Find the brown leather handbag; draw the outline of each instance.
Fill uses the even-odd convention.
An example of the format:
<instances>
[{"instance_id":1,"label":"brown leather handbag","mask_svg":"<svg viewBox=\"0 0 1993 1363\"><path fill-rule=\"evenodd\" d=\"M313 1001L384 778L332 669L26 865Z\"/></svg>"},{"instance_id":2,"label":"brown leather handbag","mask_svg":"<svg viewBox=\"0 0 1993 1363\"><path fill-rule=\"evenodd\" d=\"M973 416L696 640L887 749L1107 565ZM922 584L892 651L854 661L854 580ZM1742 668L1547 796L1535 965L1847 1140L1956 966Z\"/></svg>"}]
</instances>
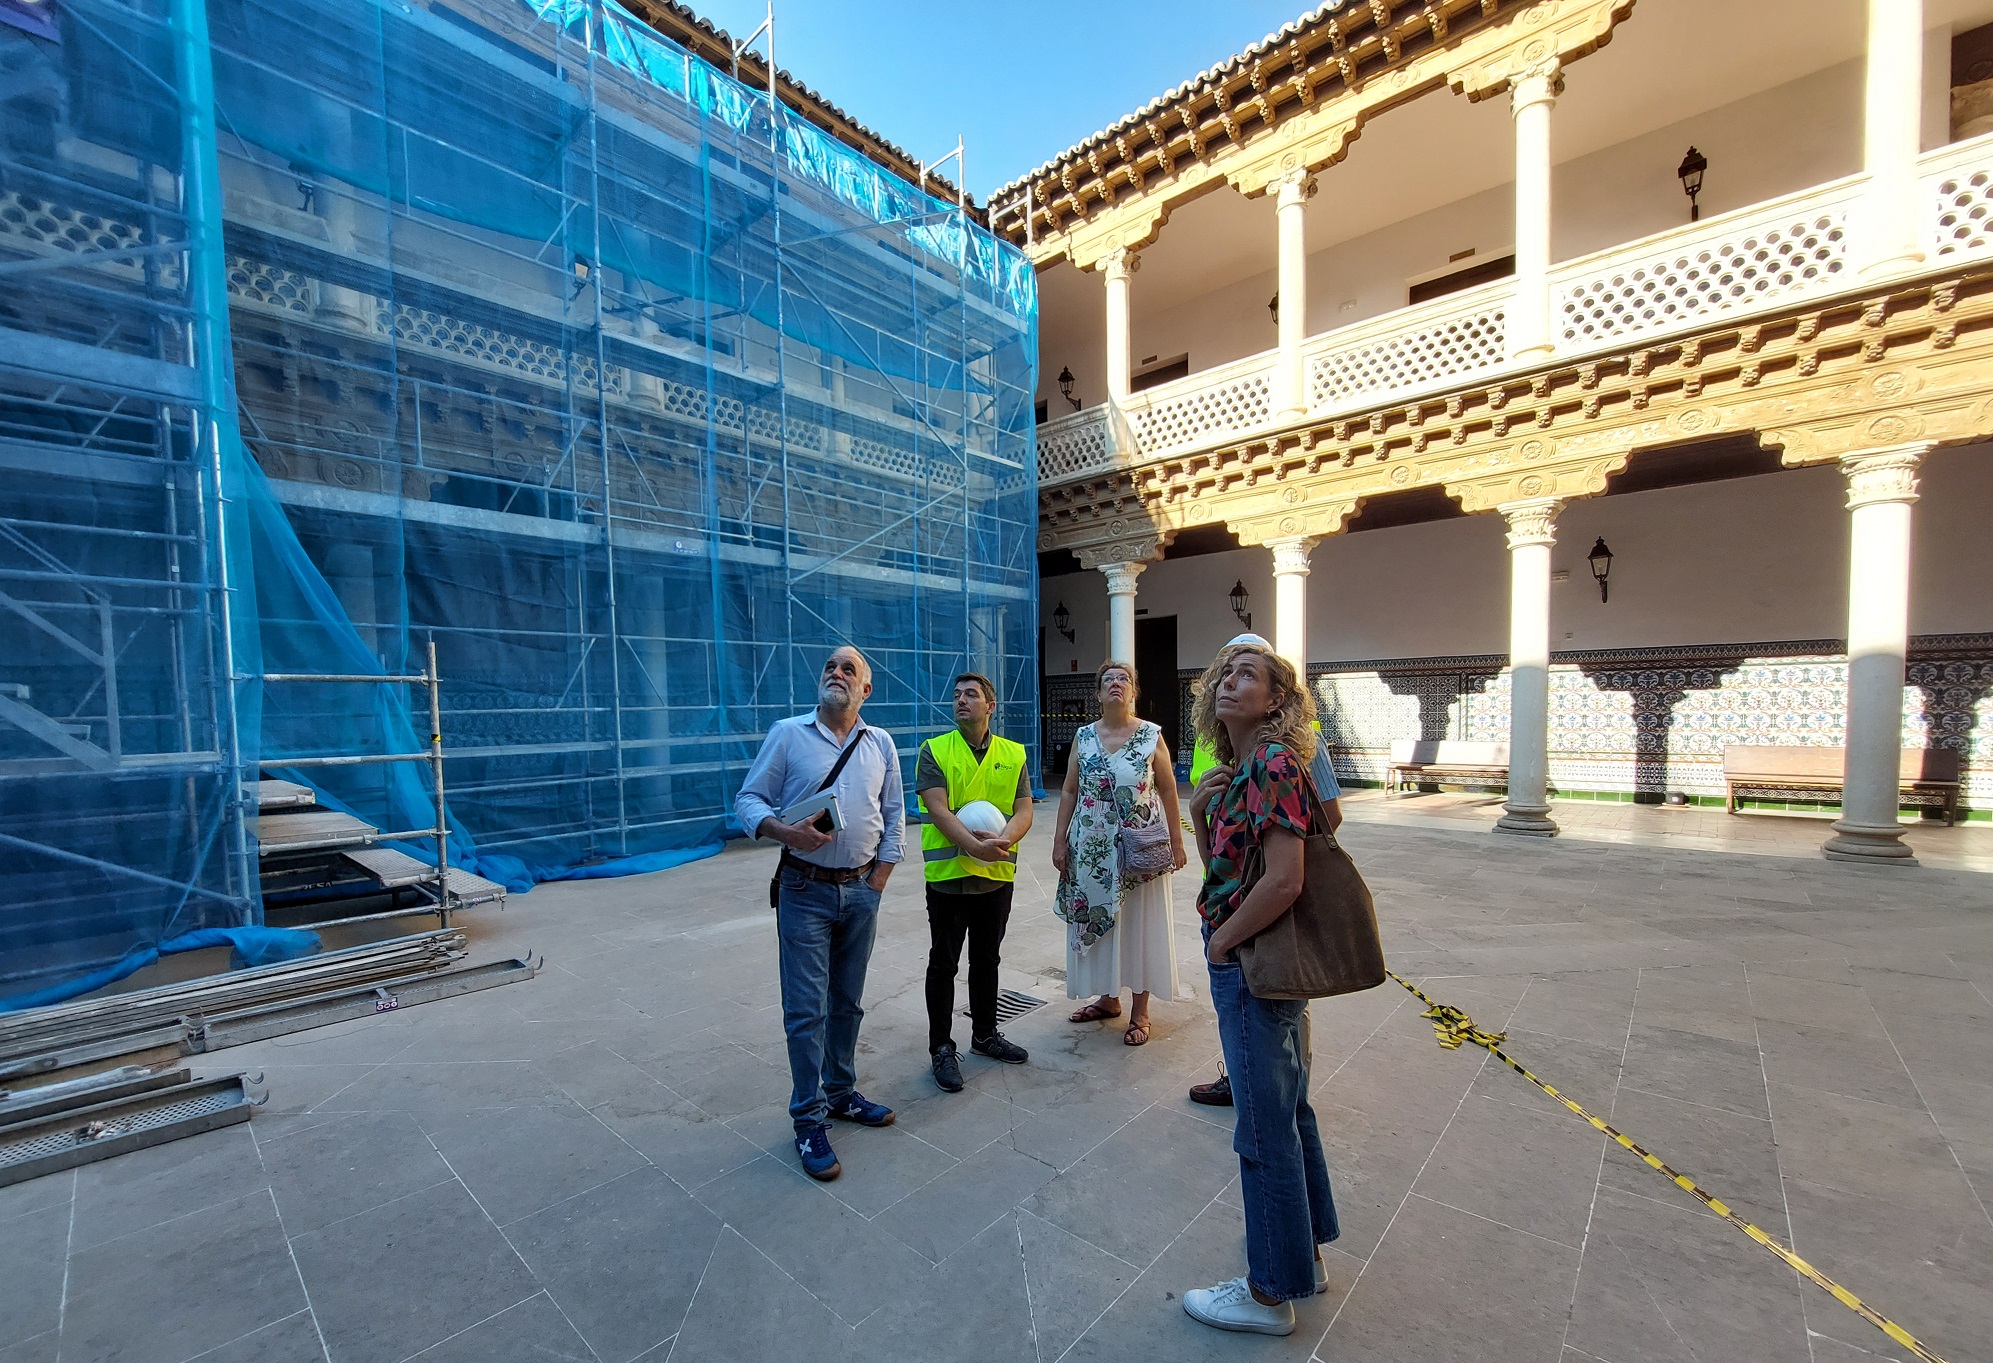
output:
<instances>
[{"instance_id":1,"label":"brown leather handbag","mask_svg":"<svg viewBox=\"0 0 1993 1363\"><path fill-rule=\"evenodd\" d=\"M1353 862L1329 830L1326 811L1306 781L1310 799L1310 834L1304 841L1304 884L1291 909L1235 950L1245 984L1256 998L1286 1000L1311 999L1352 993L1376 987L1386 980L1386 966L1371 893ZM1264 854L1256 845L1248 854L1242 881L1248 892L1264 873Z\"/></svg>"}]
</instances>

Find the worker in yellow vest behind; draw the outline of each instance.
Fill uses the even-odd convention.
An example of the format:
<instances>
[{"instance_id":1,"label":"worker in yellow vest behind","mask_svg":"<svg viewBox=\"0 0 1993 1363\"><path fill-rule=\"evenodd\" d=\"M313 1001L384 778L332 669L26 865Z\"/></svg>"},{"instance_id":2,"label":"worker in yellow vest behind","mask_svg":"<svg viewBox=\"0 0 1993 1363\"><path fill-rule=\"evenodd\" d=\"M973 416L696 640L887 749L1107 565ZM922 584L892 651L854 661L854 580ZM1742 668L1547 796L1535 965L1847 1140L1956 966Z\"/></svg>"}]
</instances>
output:
<instances>
[{"instance_id":1,"label":"worker in yellow vest behind","mask_svg":"<svg viewBox=\"0 0 1993 1363\"><path fill-rule=\"evenodd\" d=\"M969 957L968 980L973 1052L1004 1063L1023 1064L1029 1053L996 1030L998 964L1013 897L1017 845L1032 825L1032 795L1024 746L989 731L996 698L993 684L981 674L963 673L952 683L956 729L921 744L914 784L924 816L921 836L932 947L925 982L932 1070L937 1085L950 1093L963 1089L959 1055L952 1038L955 980L966 938ZM974 801L988 801L1007 819L1001 831L985 833L966 828L956 813Z\"/></svg>"}]
</instances>

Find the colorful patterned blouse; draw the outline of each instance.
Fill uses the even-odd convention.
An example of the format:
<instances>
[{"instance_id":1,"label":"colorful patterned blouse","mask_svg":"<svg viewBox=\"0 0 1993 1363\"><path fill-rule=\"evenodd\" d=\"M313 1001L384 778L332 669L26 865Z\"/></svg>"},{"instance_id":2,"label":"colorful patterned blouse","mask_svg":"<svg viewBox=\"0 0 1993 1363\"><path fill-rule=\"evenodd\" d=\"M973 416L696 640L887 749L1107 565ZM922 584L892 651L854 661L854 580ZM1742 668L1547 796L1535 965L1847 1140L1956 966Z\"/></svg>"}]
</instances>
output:
<instances>
[{"instance_id":1,"label":"colorful patterned blouse","mask_svg":"<svg viewBox=\"0 0 1993 1363\"><path fill-rule=\"evenodd\" d=\"M1227 789L1209 808L1210 857L1198 902L1198 911L1214 929L1242 904L1248 889L1243 883L1247 855L1271 828L1282 828L1305 839L1311 824L1305 770L1287 746L1270 742L1257 747Z\"/></svg>"}]
</instances>

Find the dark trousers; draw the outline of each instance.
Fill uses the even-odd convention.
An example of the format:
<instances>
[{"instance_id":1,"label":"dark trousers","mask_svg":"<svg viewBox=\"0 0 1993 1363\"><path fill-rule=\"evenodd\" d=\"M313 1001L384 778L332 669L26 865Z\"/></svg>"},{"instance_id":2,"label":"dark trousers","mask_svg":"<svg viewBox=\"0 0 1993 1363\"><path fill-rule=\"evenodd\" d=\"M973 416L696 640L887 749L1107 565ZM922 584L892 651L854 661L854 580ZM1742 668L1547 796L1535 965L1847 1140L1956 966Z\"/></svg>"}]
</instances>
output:
<instances>
[{"instance_id":1,"label":"dark trousers","mask_svg":"<svg viewBox=\"0 0 1993 1363\"><path fill-rule=\"evenodd\" d=\"M972 1039L985 1039L995 1032L1000 948L1011 910L1014 886L1010 881L983 893L965 894L938 892L933 882L926 885L926 904L930 923L931 947L925 985L931 1053L953 1044L951 1028L956 982L965 938L969 947L968 986L972 1024Z\"/></svg>"}]
</instances>

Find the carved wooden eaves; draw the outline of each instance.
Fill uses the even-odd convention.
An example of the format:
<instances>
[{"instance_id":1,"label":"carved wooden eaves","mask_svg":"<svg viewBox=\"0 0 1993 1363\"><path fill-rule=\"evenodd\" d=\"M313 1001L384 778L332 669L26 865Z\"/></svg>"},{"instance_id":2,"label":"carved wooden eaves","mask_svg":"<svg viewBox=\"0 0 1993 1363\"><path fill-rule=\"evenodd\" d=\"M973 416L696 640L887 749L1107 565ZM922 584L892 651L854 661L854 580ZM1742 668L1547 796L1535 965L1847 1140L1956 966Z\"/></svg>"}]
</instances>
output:
<instances>
[{"instance_id":1,"label":"carved wooden eaves","mask_svg":"<svg viewBox=\"0 0 1993 1363\"><path fill-rule=\"evenodd\" d=\"M1447 87L1477 100L1501 93L1517 73L1548 60L1570 63L1603 46L1636 0L1373 0L1346 6L1295 37L1293 43L1249 62L1237 62L1213 83L1193 89L1136 125L1093 139L1030 181L1031 234L1022 227L1028 198L1022 185L992 198L991 224L1042 266L1065 257L1085 271L1114 250L1138 250L1153 242L1174 208L1228 184L1250 197L1266 193L1287 173L1319 171L1341 160L1368 120L1391 108Z\"/></svg>"}]
</instances>

